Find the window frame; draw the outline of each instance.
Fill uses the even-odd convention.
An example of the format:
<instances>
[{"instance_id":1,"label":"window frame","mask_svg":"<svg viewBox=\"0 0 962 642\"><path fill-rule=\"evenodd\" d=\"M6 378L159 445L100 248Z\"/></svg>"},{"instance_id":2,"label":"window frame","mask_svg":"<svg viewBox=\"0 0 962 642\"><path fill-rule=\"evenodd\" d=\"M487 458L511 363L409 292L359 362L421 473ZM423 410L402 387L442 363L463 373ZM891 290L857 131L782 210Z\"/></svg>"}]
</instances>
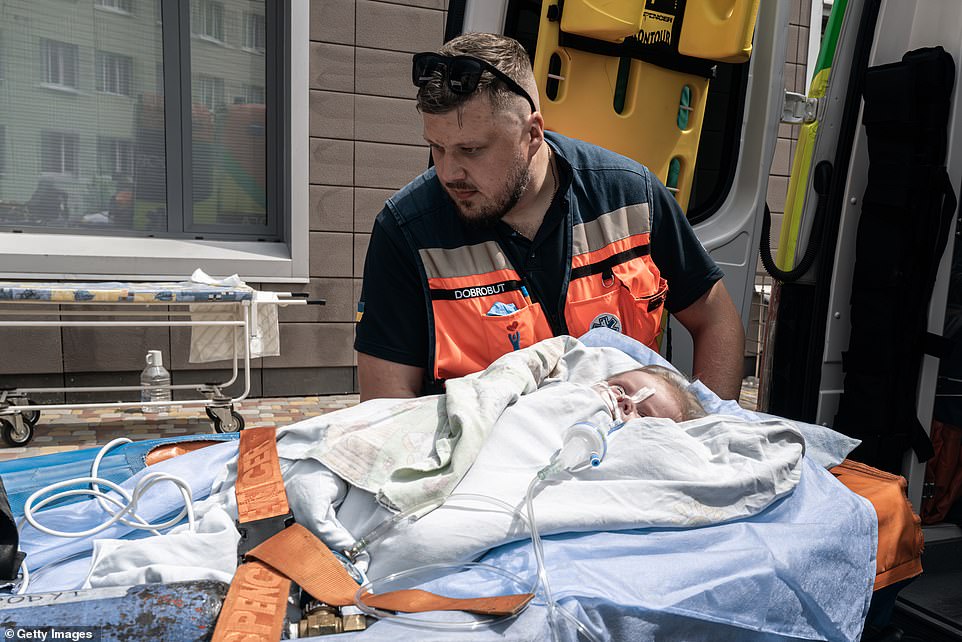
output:
<instances>
[{"instance_id":1,"label":"window frame","mask_svg":"<svg viewBox=\"0 0 962 642\"><path fill-rule=\"evenodd\" d=\"M132 15L133 4L133 0L96 0L94 5L95 9L115 13L122 15ZM126 5L124 6L117 6L119 5Z\"/></svg>"},{"instance_id":2,"label":"window frame","mask_svg":"<svg viewBox=\"0 0 962 642\"><path fill-rule=\"evenodd\" d=\"M243 25L244 29L243 33L244 43L242 48L246 51L261 54L265 53L266 43L266 21L264 15L256 12L245 11L243 15Z\"/></svg>"},{"instance_id":3,"label":"window frame","mask_svg":"<svg viewBox=\"0 0 962 642\"><path fill-rule=\"evenodd\" d=\"M73 92L78 92L80 88L79 48L77 44L65 42L44 37L40 39L42 66L43 73L41 83L43 87ZM52 79L52 46L57 53L58 63L58 79ZM68 66L71 67L73 85L64 82L65 71ZM73 65L64 65L64 59L63 52L72 50L72 60L68 60Z\"/></svg>"},{"instance_id":4,"label":"window frame","mask_svg":"<svg viewBox=\"0 0 962 642\"><path fill-rule=\"evenodd\" d=\"M225 35L225 12L224 3L217 0L195 0L191 3L190 30L198 38L222 45L226 44ZM219 10L215 15L214 8ZM214 27L212 32L212 22Z\"/></svg>"},{"instance_id":5,"label":"window frame","mask_svg":"<svg viewBox=\"0 0 962 642\"><path fill-rule=\"evenodd\" d=\"M207 74L198 74L198 91L196 92L200 97L199 102L214 112L226 105L226 83L224 78ZM208 91L213 88L213 93Z\"/></svg>"},{"instance_id":6,"label":"window frame","mask_svg":"<svg viewBox=\"0 0 962 642\"><path fill-rule=\"evenodd\" d=\"M133 73L134 68L133 59L126 55L98 49L95 53L95 89L98 93L116 96L131 97L131 89L134 84ZM112 80L120 91L115 91L108 87L108 80ZM126 63L126 78L123 78L122 67L121 63Z\"/></svg>"},{"instance_id":7,"label":"window frame","mask_svg":"<svg viewBox=\"0 0 962 642\"><path fill-rule=\"evenodd\" d=\"M70 177L75 179L79 174L80 136L75 132L69 132L58 130L44 129L39 132L40 136L39 152L40 156L40 176ZM55 160L46 156L48 150L55 141L59 149L57 163L58 169L48 169L48 160ZM64 143L71 142L69 146Z\"/></svg>"},{"instance_id":8,"label":"window frame","mask_svg":"<svg viewBox=\"0 0 962 642\"><path fill-rule=\"evenodd\" d=\"M264 4L278 16L278 28L267 31L267 47L277 47L278 54L266 74L268 103L268 155L277 159L278 171L267 179L276 211L278 240L246 240L128 237L121 243L116 242L116 234L65 234L38 232L0 233L0 278L163 280L188 278L188 272L198 266L213 275L239 274L247 281L257 283L304 283L308 282L309 220L309 113L310 5L305 2L281 0ZM165 32L165 50L189 51L190 28L181 28L176 35ZM182 25L189 24L190 6L177 0L161 0L164 17L175 13ZM190 96L190 77L165 67L165 82L181 82L181 92ZM167 140L168 158L184 159L180 140ZM183 112L179 105L167 116L180 122L168 124L168 128L181 127ZM168 173L181 169L168 162Z\"/></svg>"},{"instance_id":9,"label":"window frame","mask_svg":"<svg viewBox=\"0 0 962 642\"><path fill-rule=\"evenodd\" d=\"M120 174L132 177L134 168L134 144L132 140L122 138L106 136L97 136L97 174L103 176L112 176ZM109 169L105 169L104 160L109 157ZM121 161L119 165L117 160Z\"/></svg>"}]
</instances>

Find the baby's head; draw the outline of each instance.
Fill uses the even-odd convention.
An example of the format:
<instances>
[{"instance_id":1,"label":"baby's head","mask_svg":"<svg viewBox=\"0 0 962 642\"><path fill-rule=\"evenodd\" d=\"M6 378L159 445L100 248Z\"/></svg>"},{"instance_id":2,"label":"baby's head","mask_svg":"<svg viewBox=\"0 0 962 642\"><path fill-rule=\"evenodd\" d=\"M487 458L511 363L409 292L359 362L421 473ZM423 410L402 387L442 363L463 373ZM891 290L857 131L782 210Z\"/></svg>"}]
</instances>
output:
<instances>
[{"instance_id":1,"label":"baby's head","mask_svg":"<svg viewBox=\"0 0 962 642\"><path fill-rule=\"evenodd\" d=\"M697 398L689 389L689 381L682 375L672 369L657 365L650 365L613 375L605 381L614 393L614 400L623 420L639 417L659 417L671 419L677 422L706 416L706 412Z\"/></svg>"}]
</instances>

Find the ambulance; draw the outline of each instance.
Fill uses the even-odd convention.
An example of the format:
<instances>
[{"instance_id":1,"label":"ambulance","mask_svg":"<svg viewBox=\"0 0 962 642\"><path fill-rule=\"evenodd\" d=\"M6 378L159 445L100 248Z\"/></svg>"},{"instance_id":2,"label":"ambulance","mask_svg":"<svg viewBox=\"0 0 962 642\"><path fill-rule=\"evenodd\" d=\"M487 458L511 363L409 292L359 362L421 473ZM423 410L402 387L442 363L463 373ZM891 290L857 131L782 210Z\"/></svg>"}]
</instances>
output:
<instances>
[{"instance_id":1,"label":"ambulance","mask_svg":"<svg viewBox=\"0 0 962 642\"><path fill-rule=\"evenodd\" d=\"M675 195L706 248L725 272L725 282L759 351L747 374L757 375L759 410L826 426L863 440L853 457L906 479L909 501L922 518L925 536L924 573L899 591L893 622L910 639L960 639L962 628L962 349L962 247L956 247L962 156L962 112L957 95L962 44L962 4L954 0L629 0L449 0L446 39L467 31L501 32L520 40L531 54L547 128L612 149L646 164ZM667 318L661 348L680 369L690 368L691 341L679 323ZM768 180L777 155L792 152L787 183Z\"/></svg>"}]
</instances>

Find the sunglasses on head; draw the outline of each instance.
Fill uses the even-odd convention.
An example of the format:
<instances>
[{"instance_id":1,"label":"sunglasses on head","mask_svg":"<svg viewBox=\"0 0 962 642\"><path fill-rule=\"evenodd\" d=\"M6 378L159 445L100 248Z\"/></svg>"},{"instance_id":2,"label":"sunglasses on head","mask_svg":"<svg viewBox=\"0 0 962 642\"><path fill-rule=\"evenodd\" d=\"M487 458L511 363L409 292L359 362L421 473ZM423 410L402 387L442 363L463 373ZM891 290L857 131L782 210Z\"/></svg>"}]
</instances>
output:
<instances>
[{"instance_id":1,"label":"sunglasses on head","mask_svg":"<svg viewBox=\"0 0 962 642\"><path fill-rule=\"evenodd\" d=\"M472 94L477 87L483 72L488 71L505 84L513 92L527 100L532 112L536 111L535 105L530 95L516 82L507 75L486 61L467 55L448 56L431 52L423 52L414 55L413 61L412 76L414 85L421 88L434 78L434 72L440 72L449 89L455 94Z\"/></svg>"}]
</instances>

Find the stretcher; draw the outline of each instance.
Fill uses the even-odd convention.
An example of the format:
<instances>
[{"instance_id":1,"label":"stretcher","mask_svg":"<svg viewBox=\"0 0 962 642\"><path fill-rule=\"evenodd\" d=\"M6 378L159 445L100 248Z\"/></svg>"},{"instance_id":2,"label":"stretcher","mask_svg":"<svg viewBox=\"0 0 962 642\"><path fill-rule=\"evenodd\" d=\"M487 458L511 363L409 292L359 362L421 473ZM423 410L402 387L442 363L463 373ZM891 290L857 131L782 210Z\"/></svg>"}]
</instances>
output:
<instances>
[{"instance_id":1,"label":"stretcher","mask_svg":"<svg viewBox=\"0 0 962 642\"><path fill-rule=\"evenodd\" d=\"M0 328L57 328L188 327L194 330L222 330L230 347L222 357L231 361L231 376L225 382L169 385L170 390L194 390L198 397L169 401L131 402L37 403L30 396L51 393L133 392L142 390L141 386L16 387L0 390L0 436L9 446L23 446L30 442L43 411L85 408L127 408L176 405L203 406L216 432L233 432L243 428L243 420L233 405L249 396L251 384L250 358L264 354L272 327L264 322L266 306L301 304L308 302L289 293L259 291L238 281L236 285L216 285L188 281L135 283L129 282L0 282ZM224 392L240 377L243 385L241 393L233 397ZM277 339L275 315L272 337L275 344Z\"/></svg>"},{"instance_id":2,"label":"stretcher","mask_svg":"<svg viewBox=\"0 0 962 642\"><path fill-rule=\"evenodd\" d=\"M901 479L844 460L852 441L822 426L798 425L807 445L799 482L793 491L752 516L691 528L595 528L582 532L559 532L544 537L544 558L554 597L598 639L775 640L813 639L858 640L875 594L917 575L922 532L905 498ZM152 470L194 475L195 501L225 479L221 469L231 470L237 455L235 435L210 435L128 444L103 457L100 474L119 483ZM439 626L464 619L464 614L435 612L418 615L439 625L415 629L393 620L372 621L367 630L340 634L341 640L549 639L544 602L536 601L516 617L453 633ZM88 451L0 463L0 473L15 517L22 513L25 496L47 482L79 475L95 453ZM36 590L63 590L87 572L83 545L72 542L60 550L25 533L28 559L38 566L69 551L75 558L36 579ZM456 598L476 596L479 590L507 593L513 588L469 569L446 577L422 578L433 591ZM535 565L531 545L522 534L482 554L479 561L524 576L532 574ZM651 360L643 347L604 329L583 337L585 345L612 345ZM301 509L314 499L285 479L292 510L299 523L313 524ZM709 411L759 418L699 388ZM78 498L58 508L62 517L82 519L92 511ZM350 495L339 504L338 517L345 525L352 524ZM290 457L290 444L281 449L282 440L297 437L292 426L277 445L281 458ZM562 639L576 639L579 633L570 625L562 627ZM339 421L334 414L302 422ZM114 530L108 537L129 538L132 534ZM430 550L435 541L426 539L415 543ZM320 484L304 482L321 496ZM475 465L485 462L483 450ZM498 460L508 461L502 448Z\"/></svg>"}]
</instances>

